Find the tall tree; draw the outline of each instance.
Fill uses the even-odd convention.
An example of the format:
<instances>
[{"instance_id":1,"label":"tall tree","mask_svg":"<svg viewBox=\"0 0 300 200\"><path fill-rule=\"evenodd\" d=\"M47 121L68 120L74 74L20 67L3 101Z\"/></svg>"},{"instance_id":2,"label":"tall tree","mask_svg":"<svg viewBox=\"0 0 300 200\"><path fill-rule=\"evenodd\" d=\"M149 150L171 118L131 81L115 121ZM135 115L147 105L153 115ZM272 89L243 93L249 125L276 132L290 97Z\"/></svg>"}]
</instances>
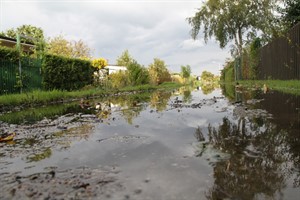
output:
<instances>
[{"instance_id":1,"label":"tall tree","mask_svg":"<svg viewBox=\"0 0 300 200\"><path fill-rule=\"evenodd\" d=\"M276 30L277 24L274 14L274 10L276 7L277 0L262 0L258 1L248 0L207 0L193 17L187 19L192 28L191 35L195 40L202 29L206 43L210 37L214 37L218 41L221 48L224 48L229 43L233 41L234 45L231 52L235 55L241 56L243 47L247 38L256 36L257 32L261 31L268 34L264 35L268 40L270 38L266 37L270 34L277 36Z\"/></svg>"},{"instance_id":2,"label":"tall tree","mask_svg":"<svg viewBox=\"0 0 300 200\"><path fill-rule=\"evenodd\" d=\"M201 79L202 81L211 82L213 81L215 76L214 77L214 73L213 75L212 73L207 71L203 71L201 75Z\"/></svg>"},{"instance_id":3,"label":"tall tree","mask_svg":"<svg viewBox=\"0 0 300 200\"><path fill-rule=\"evenodd\" d=\"M157 58L155 58L153 63L149 65L149 69L150 82L153 84L160 84L164 82L171 81L171 76L166 66L164 61Z\"/></svg>"},{"instance_id":4,"label":"tall tree","mask_svg":"<svg viewBox=\"0 0 300 200\"><path fill-rule=\"evenodd\" d=\"M126 49L117 59L117 65L122 66L128 67L134 60L131 55L130 55L128 50Z\"/></svg>"},{"instance_id":5,"label":"tall tree","mask_svg":"<svg viewBox=\"0 0 300 200\"><path fill-rule=\"evenodd\" d=\"M21 41L24 42L34 43L35 44L39 42L44 40L44 34L43 30L39 27L34 26L30 25L23 25L19 27L18 26L15 30L14 28L9 29L1 34L2 35L15 39L17 37L17 33L18 33L23 36L25 36L26 37L21 37Z\"/></svg>"},{"instance_id":6,"label":"tall tree","mask_svg":"<svg viewBox=\"0 0 300 200\"><path fill-rule=\"evenodd\" d=\"M91 56L91 50L88 45L81 40L77 41L70 41L66 39L65 39L63 35L58 35L58 36L51 38L48 43L48 53L55 54L53 55L58 55L73 58L90 58Z\"/></svg>"},{"instance_id":7,"label":"tall tree","mask_svg":"<svg viewBox=\"0 0 300 200\"><path fill-rule=\"evenodd\" d=\"M181 66L181 74L182 78L186 81L186 79L188 79L190 77L191 73L191 69L189 65L185 65L187 66Z\"/></svg>"},{"instance_id":8,"label":"tall tree","mask_svg":"<svg viewBox=\"0 0 300 200\"><path fill-rule=\"evenodd\" d=\"M129 84L134 85L140 85L149 83L149 73L147 69L139 64L135 61L134 61L128 65L127 70L129 82Z\"/></svg>"},{"instance_id":9,"label":"tall tree","mask_svg":"<svg viewBox=\"0 0 300 200\"><path fill-rule=\"evenodd\" d=\"M283 16L283 20L287 23L289 27L291 27L295 25L300 22L300 1L298 0L285 0L285 7L282 11Z\"/></svg>"}]
</instances>

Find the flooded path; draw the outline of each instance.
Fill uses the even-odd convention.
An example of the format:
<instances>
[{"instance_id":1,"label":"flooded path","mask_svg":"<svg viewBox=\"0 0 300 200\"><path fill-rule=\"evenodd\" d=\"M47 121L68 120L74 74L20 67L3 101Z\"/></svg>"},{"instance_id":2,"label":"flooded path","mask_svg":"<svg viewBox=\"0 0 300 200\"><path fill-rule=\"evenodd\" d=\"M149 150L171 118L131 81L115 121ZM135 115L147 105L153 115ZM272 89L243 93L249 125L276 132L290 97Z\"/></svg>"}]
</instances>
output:
<instances>
[{"instance_id":1,"label":"flooded path","mask_svg":"<svg viewBox=\"0 0 300 200\"><path fill-rule=\"evenodd\" d=\"M139 94L116 97L34 109L0 115L1 132L16 132L15 140L0 144L0 199L87 199L189 199L298 199L300 192L300 97L274 92L264 94L260 91L227 93L217 89L208 94L204 91L183 88L175 91L157 91L151 94Z\"/></svg>"}]
</instances>

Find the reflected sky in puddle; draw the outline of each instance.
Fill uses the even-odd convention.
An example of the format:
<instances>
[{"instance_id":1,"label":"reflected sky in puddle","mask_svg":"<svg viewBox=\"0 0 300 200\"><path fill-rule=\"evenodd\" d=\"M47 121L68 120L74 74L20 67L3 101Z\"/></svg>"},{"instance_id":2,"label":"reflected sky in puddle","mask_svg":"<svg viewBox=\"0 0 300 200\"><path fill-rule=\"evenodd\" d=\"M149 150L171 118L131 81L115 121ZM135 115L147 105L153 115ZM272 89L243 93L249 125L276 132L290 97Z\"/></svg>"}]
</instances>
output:
<instances>
[{"instance_id":1,"label":"reflected sky in puddle","mask_svg":"<svg viewBox=\"0 0 300 200\"><path fill-rule=\"evenodd\" d=\"M94 168L109 166L114 166L121 171L119 177L126 185L126 190L142 189L142 199L264 199L268 198L279 199L296 199L300 194L299 190L300 182L300 161L299 110L300 104L299 97L274 92L263 95L259 92L247 93L225 94L230 100L226 99L219 89L205 95L201 91L181 89L172 92L160 91L142 96L123 96L104 100L91 100L90 105L101 104L101 110L95 110L76 116L77 126L69 127L72 122L64 124L67 130L57 130L57 126L52 128L52 134L37 136L38 143L23 145L17 139L15 145L11 145L11 151L24 149L26 151L11 157L7 154L1 157L1 170L13 172L18 171L29 174L53 165L63 170L83 166ZM35 154L31 149L38 149ZM91 113L94 117L86 115Z\"/></svg>"}]
</instances>

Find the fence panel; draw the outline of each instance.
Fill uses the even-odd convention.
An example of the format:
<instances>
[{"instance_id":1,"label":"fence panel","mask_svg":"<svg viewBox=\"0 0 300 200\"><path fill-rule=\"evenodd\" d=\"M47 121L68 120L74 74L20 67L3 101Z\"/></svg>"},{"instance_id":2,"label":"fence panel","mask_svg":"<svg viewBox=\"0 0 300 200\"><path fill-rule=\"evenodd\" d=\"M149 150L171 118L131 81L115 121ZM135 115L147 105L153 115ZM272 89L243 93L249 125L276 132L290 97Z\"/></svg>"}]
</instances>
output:
<instances>
[{"instance_id":1,"label":"fence panel","mask_svg":"<svg viewBox=\"0 0 300 200\"><path fill-rule=\"evenodd\" d=\"M19 63L14 62L10 61L0 61L0 95L7 94L15 93L19 93L21 88L22 90L20 91L25 92L30 91L34 89L42 89L41 63L41 60L30 58L22 58L21 61L21 77L19 74ZM20 77L22 80L22 85L20 85L19 80L20 82Z\"/></svg>"},{"instance_id":2,"label":"fence panel","mask_svg":"<svg viewBox=\"0 0 300 200\"><path fill-rule=\"evenodd\" d=\"M22 90L25 91L30 91L36 89L42 89L42 84L41 65L41 60L37 59L29 58L23 58L21 62L22 74L22 80L23 86Z\"/></svg>"},{"instance_id":3,"label":"fence panel","mask_svg":"<svg viewBox=\"0 0 300 200\"><path fill-rule=\"evenodd\" d=\"M277 38L277 39L263 47L260 51L260 61L258 67L258 79L278 79L283 80L296 79L300 79L300 23L299 23L291 29L286 37Z\"/></svg>"},{"instance_id":4,"label":"fence panel","mask_svg":"<svg viewBox=\"0 0 300 200\"><path fill-rule=\"evenodd\" d=\"M16 75L18 68L18 64L10 61L0 61L0 95L4 94L15 93L19 91L20 90L16 87L17 83L17 79Z\"/></svg>"}]
</instances>

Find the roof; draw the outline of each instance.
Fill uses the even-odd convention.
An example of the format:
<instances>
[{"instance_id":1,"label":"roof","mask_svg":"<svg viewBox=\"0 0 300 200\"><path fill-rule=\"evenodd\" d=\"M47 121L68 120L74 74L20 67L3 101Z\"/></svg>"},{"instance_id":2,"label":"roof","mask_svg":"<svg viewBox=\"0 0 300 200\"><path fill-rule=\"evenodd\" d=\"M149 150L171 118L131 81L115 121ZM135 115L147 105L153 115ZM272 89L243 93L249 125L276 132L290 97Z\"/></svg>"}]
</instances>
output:
<instances>
[{"instance_id":1,"label":"roof","mask_svg":"<svg viewBox=\"0 0 300 200\"><path fill-rule=\"evenodd\" d=\"M16 39L10 38L5 36L1 36L0 34L0 46L4 46L6 47L13 48L15 47L17 43ZM23 47L23 50L27 52L31 52L33 47L34 47L36 46L32 43L27 43L21 42L21 46Z\"/></svg>"},{"instance_id":2,"label":"roof","mask_svg":"<svg viewBox=\"0 0 300 200\"><path fill-rule=\"evenodd\" d=\"M108 65L104 68L106 68L110 70L127 70L127 67L123 66L112 65Z\"/></svg>"},{"instance_id":3,"label":"roof","mask_svg":"<svg viewBox=\"0 0 300 200\"><path fill-rule=\"evenodd\" d=\"M0 36L0 40L9 41L16 43L18 41L16 39L8 37L1 35ZM28 45L32 45L33 47L34 43L28 42L21 42L21 44L25 45L23 44Z\"/></svg>"}]
</instances>

